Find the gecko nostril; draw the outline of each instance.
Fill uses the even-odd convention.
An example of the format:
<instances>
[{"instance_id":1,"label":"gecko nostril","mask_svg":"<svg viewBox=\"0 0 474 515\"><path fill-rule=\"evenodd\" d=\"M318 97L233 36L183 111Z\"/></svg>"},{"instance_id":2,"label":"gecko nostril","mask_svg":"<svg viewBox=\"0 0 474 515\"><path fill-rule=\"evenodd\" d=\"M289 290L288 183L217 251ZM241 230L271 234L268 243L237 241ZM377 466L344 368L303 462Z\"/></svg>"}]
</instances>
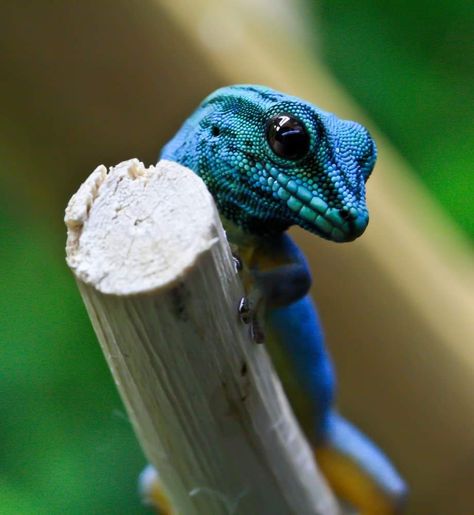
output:
<instances>
[{"instance_id":1,"label":"gecko nostril","mask_svg":"<svg viewBox=\"0 0 474 515\"><path fill-rule=\"evenodd\" d=\"M341 208L339 211L339 213L342 219L347 220L350 218L352 218L349 210L345 208Z\"/></svg>"},{"instance_id":2,"label":"gecko nostril","mask_svg":"<svg viewBox=\"0 0 474 515\"><path fill-rule=\"evenodd\" d=\"M353 207L349 208L342 208L339 210L339 214L342 219L348 221L358 219L356 218L360 215L357 209Z\"/></svg>"}]
</instances>

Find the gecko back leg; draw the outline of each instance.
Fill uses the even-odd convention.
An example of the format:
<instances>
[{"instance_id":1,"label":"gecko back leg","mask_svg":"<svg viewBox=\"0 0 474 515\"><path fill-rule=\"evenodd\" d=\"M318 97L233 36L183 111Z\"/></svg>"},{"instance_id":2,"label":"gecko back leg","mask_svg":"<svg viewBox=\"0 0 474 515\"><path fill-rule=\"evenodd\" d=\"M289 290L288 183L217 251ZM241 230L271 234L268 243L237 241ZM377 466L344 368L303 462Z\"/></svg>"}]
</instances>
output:
<instances>
[{"instance_id":1,"label":"gecko back leg","mask_svg":"<svg viewBox=\"0 0 474 515\"><path fill-rule=\"evenodd\" d=\"M316 448L316 458L320 468L337 495L357 508L362 515L391 515L400 513L405 504L407 493L407 487L393 466L383 452L370 440L355 427L336 412L332 411L329 417L329 422L320 444Z\"/></svg>"},{"instance_id":2,"label":"gecko back leg","mask_svg":"<svg viewBox=\"0 0 474 515\"><path fill-rule=\"evenodd\" d=\"M142 472L139 477L139 492L143 503L154 508L159 515L174 515L171 505L165 493L157 471L152 465L148 465Z\"/></svg>"}]
</instances>

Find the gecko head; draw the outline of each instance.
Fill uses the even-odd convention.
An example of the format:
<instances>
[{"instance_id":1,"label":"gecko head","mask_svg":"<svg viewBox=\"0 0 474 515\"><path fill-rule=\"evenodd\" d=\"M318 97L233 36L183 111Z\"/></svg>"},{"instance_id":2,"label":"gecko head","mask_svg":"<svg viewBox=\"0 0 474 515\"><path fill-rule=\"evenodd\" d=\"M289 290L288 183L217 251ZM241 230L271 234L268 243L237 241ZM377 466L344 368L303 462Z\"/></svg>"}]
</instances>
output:
<instances>
[{"instance_id":1,"label":"gecko head","mask_svg":"<svg viewBox=\"0 0 474 515\"><path fill-rule=\"evenodd\" d=\"M339 242L351 241L363 233L368 223L368 214L365 197L365 184L374 166L376 158L376 147L368 131L358 123L342 120L298 98L286 95L261 86L240 85L219 89L207 98L188 120L174 139L165 147L162 157L178 161L194 170L203 179L216 201L220 213L246 231L260 235L278 233L295 224L326 239Z\"/></svg>"}]
</instances>

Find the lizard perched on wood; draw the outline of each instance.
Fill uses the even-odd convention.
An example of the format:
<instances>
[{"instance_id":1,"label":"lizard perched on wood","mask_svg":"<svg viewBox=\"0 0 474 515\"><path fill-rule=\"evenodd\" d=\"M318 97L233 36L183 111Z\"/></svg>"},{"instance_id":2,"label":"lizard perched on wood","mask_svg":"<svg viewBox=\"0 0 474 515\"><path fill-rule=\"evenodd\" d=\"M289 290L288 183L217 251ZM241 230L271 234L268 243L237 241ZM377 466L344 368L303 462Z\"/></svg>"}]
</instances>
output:
<instances>
[{"instance_id":1,"label":"lizard perched on wood","mask_svg":"<svg viewBox=\"0 0 474 515\"><path fill-rule=\"evenodd\" d=\"M261 86L238 85L220 89L207 97L162 150L161 159L175 161L191 169L202 178L215 200L230 242L242 260L244 285L248 295L241 316L251 321L256 341L264 339L294 410L315 452L320 467L339 498L366 515L381 515L399 512L406 492L405 484L383 453L366 437L340 415L334 407L335 382L331 362L325 348L316 310L308 293L311 283L309 268L302 253L285 232L288 227L295 224L319 236L337 242L352 241L363 233L368 223L368 214L365 197L365 184L376 162L376 147L368 131L358 123L342 120L302 100ZM157 504L164 504L157 488L156 475L150 470L143 476L144 487Z\"/></svg>"}]
</instances>

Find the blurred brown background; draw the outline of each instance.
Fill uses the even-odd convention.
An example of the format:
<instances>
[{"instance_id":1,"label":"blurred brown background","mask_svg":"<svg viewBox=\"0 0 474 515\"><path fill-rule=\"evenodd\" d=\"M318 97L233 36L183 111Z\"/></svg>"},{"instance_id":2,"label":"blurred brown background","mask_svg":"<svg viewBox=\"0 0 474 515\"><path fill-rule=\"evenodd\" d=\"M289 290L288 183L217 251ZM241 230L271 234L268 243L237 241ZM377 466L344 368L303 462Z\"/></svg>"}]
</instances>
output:
<instances>
[{"instance_id":1,"label":"blurred brown background","mask_svg":"<svg viewBox=\"0 0 474 515\"><path fill-rule=\"evenodd\" d=\"M473 17L467 2L456 1L448 8L414 1L397 10L395 1L380 6L365 0L348 7L341 2L247 0L51 2L2 2L0 6L0 128L2 136L0 143L0 330L2 349L0 376L0 503L2 513L143 513L136 494L136 477L144 462L110 378L74 284L63 262L65 233L61 218L68 198L99 162L111 165L134 156L153 163L162 145L201 99L218 86L239 82L261 83L304 97L339 115L365 122L376 136L381 155L368 192L372 220L366 236L351 245L340 246L294 231L311 260L315 279L314 289L339 374L341 409L383 446L409 481L412 491L409 514L464 514L473 513L474 441L471 265L472 207L472 65L465 39ZM396 149L381 135L373 120L389 135Z\"/></svg>"}]
</instances>

